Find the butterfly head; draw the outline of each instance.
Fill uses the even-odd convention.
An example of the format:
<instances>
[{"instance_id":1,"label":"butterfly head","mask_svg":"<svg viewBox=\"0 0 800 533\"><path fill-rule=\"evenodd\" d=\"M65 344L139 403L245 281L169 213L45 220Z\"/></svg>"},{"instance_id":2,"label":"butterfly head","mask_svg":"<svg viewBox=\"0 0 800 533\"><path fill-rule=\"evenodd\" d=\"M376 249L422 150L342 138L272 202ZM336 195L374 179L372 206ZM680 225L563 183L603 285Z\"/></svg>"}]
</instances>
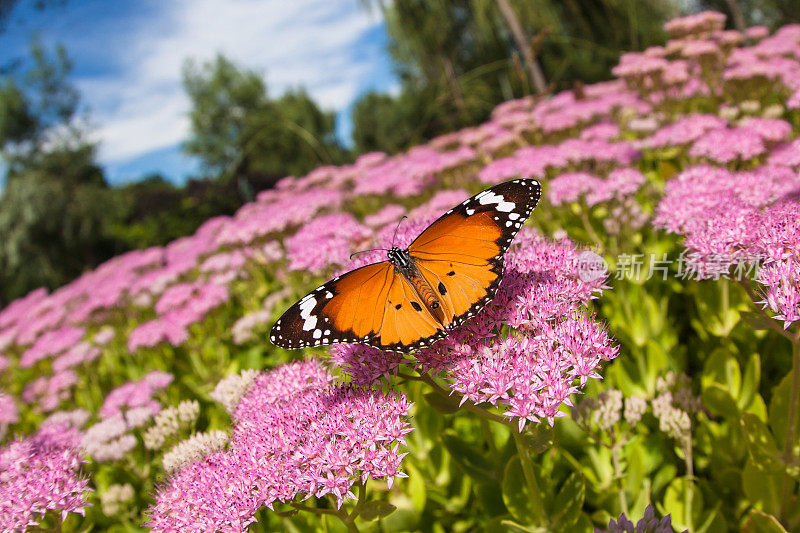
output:
<instances>
[{"instance_id":1,"label":"butterfly head","mask_svg":"<svg viewBox=\"0 0 800 533\"><path fill-rule=\"evenodd\" d=\"M412 261L408 251L397 247L392 247L388 252L388 259L394 266L400 269L405 270L412 268Z\"/></svg>"}]
</instances>

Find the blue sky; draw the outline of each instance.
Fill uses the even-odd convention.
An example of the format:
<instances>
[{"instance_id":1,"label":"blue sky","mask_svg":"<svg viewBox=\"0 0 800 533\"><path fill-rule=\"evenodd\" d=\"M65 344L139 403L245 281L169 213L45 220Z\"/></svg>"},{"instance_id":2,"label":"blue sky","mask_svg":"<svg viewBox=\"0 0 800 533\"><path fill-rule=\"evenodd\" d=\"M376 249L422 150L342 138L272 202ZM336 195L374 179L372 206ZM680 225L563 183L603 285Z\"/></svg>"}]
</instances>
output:
<instances>
[{"instance_id":1,"label":"blue sky","mask_svg":"<svg viewBox=\"0 0 800 533\"><path fill-rule=\"evenodd\" d=\"M240 65L262 73L273 97L290 88L303 86L323 108L338 112L337 129L341 139L349 142L351 126L349 116L353 102L368 89L395 92L398 86L386 49L386 33L380 10L365 11L358 0L137 0L122 2L103 0L67 0L64 6L35 11L32 0L20 0L0 38L0 66L17 57L26 57L32 36L37 35L45 45L63 44L74 64L72 79L90 113L94 139L99 142L99 158L111 183L122 183L138 179L148 173L159 172L178 183L199 169L196 161L182 154L181 143L188 136L188 100L181 86L181 68L186 59L207 60L221 52Z\"/></svg>"}]
</instances>

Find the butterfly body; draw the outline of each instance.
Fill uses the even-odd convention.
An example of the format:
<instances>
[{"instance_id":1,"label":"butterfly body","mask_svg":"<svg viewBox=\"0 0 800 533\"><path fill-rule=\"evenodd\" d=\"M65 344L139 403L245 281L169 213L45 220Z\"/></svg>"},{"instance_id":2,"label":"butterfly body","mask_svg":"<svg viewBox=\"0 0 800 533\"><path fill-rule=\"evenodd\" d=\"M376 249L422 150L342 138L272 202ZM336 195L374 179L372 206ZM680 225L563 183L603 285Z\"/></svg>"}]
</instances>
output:
<instances>
[{"instance_id":1,"label":"butterfly body","mask_svg":"<svg viewBox=\"0 0 800 533\"><path fill-rule=\"evenodd\" d=\"M446 318L441 304L435 290L424 277L408 249L393 247L388 251L388 259L392 264L397 272L404 278L415 291L417 298L408 301L414 311L421 312L423 305L443 329L447 327ZM402 309L403 302L394 303L388 299L387 306L394 305L397 311ZM439 290L444 291L442 295L446 294L446 290L442 284Z\"/></svg>"},{"instance_id":2,"label":"butterfly body","mask_svg":"<svg viewBox=\"0 0 800 533\"><path fill-rule=\"evenodd\" d=\"M275 345L290 349L342 342L360 342L386 350L405 352L431 344L482 309L495 295L502 276L504 254L520 227L530 215L541 195L541 188L536 180L518 179L485 190L448 211L426 229L405 250L394 246L388 250L387 260L361 267L335 278L314 291L289 308L273 327L270 338Z\"/></svg>"}]
</instances>

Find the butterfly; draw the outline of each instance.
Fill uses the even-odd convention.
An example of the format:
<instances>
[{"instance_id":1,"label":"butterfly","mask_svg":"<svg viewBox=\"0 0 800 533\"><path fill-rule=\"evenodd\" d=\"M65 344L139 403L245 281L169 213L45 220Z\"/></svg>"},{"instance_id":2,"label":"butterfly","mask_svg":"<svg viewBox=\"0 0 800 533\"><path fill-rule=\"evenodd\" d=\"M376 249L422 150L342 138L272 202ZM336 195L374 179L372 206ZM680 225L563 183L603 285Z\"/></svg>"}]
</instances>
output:
<instances>
[{"instance_id":1,"label":"butterfly","mask_svg":"<svg viewBox=\"0 0 800 533\"><path fill-rule=\"evenodd\" d=\"M535 208L541 196L541 185L532 179L515 179L487 189L451 209L431 224L405 250L393 245L386 260L357 268L327 282L291 306L274 325L270 334L270 341L279 347L293 349L338 343L364 343L386 351L407 352L432 344L479 311L494 298L502 277L504 255L519 230Z\"/></svg>"}]
</instances>

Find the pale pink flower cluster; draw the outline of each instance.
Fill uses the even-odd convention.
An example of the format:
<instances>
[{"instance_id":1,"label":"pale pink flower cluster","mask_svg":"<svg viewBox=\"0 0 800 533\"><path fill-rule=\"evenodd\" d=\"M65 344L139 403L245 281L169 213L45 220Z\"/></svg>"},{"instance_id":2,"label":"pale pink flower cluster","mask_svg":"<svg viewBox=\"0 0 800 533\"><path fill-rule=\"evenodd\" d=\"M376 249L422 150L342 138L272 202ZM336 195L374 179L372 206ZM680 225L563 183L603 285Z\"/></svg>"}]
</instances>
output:
<instances>
[{"instance_id":1,"label":"pale pink flower cluster","mask_svg":"<svg viewBox=\"0 0 800 533\"><path fill-rule=\"evenodd\" d=\"M386 479L390 484L395 477L405 477L399 467L403 456L398 449L409 429L407 419L410 404L401 396L331 384L332 378L316 361L288 364L259 376L239 403L234 413L235 426L227 450L199 455L180 469L158 491L155 504L151 507L149 525L156 531L246 531L259 508L304 497L332 496L339 507L345 499L354 499L352 487L371 478Z\"/></svg>"},{"instance_id":2,"label":"pale pink flower cluster","mask_svg":"<svg viewBox=\"0 0 800 533\"><path fill-rule=\"evenodd\" d=\"M159 412L160 404L153 399L154 394L168 386L173 380L173 376L166 372L153 370L139 380L126 383L116 388L107 394L104 402L98 413L101 418L107 418L124 412L124 410L139 407L148 407L153 415Z\"/></svg>"},{"instance_id":3,"label":"pale pink flower cluster","mask_svg":"<svg viewBox=\"0 0 800 533\"><path fill-rule=\"evenodd\" d=\"M87 505L88 479L80 473L81 455L78 448L79 438L77 430L65 425L52 424L45 426L33 435L12 442L0 449L0 528L4 531L25 531L39 525L44 515L51 512L56 513L61 517L74 512L82 515Z\"/></svg>"}]
</instances>

